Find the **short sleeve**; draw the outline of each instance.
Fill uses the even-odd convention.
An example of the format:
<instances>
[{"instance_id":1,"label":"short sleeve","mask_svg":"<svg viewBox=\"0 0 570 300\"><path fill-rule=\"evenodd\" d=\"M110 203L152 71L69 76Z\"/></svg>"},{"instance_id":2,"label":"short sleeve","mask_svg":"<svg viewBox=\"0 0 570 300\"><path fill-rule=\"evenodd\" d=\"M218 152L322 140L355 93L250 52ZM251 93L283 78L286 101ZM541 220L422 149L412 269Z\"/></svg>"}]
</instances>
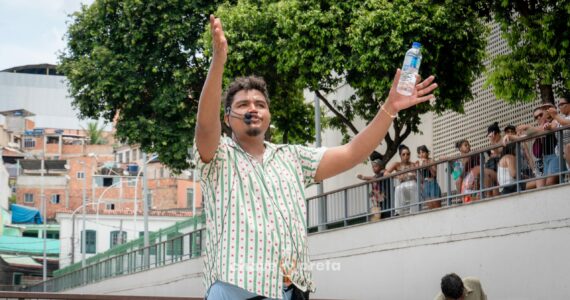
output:
<instances>
[{"instance_id":1,"label":"short sleeve","mask_svg":"<svg viewBox=\"0 0 570 300\"><path fill-rule=\"evenodd\" d=\"M206 180L212 182L216 182L218 173L217 168L218 170L226 159L228 144L225 137L221 137L217 148L213 158L210 162L206 163L203 162L200 155L195 143L194 141L193 152L194 162L202 180Z\"/></svg>"},{"instance_id":2,"label":"short sleeve","mask_svg":"<svg viewBox=\"0 0 570 300\"><path fill-rule=\"evenodd\" d=\"M327 149L328 148L322 147L318 148L295 145L295 152L297 156L298 161L300 164L304 182L305 186L308 186L315 183L314 179L319 165L322 158Z\"/></svg>"}]
</instances>

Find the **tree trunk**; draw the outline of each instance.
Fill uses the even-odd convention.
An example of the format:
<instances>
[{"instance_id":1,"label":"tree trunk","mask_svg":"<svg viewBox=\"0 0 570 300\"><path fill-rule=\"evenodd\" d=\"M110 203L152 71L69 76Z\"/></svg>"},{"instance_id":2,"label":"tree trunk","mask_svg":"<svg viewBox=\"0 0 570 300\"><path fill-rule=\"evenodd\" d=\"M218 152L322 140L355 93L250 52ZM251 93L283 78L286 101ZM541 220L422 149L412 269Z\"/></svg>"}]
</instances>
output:
<instances>
[{"instance_id":1,"label":"tree trunk","mask_svg":"<svg viewBox=\"0 0 570 300\"><path fill-rule=\"evenodd\" d=\"M540 96L543 104L554 104L554 100L553 89L551 84L539 84Z\"/></svg>"}]
</instances>

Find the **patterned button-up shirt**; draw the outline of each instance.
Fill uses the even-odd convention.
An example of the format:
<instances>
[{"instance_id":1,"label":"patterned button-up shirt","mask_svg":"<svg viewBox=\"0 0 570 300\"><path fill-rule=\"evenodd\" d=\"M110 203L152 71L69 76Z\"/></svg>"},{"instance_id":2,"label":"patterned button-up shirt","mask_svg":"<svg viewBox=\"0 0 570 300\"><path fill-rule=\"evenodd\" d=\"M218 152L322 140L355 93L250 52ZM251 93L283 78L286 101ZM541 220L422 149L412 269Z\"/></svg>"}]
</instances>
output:
<instances>
[{"instance_id":1,"label":"patterned button-up shirt","mask_svg":"<svg viewBox=\"0 0 570 300\"><path fill-rule=\"evenodd\" d=\"M266 142L262 164L257 161L230 138L222 137L213 159L207 164L203 163L195 150L198 170L200 170L207 230L204 262L205 286L208 287L217 280L233 284L246 290L267 297L280 299L282 294L284 270L293 282L300 290L314 289L311 279L307 245L306 225L306 206L304 188L313 183L317 168L326 148L313 148L296 145L277 145Z\"/></svg>"}]
</instances>

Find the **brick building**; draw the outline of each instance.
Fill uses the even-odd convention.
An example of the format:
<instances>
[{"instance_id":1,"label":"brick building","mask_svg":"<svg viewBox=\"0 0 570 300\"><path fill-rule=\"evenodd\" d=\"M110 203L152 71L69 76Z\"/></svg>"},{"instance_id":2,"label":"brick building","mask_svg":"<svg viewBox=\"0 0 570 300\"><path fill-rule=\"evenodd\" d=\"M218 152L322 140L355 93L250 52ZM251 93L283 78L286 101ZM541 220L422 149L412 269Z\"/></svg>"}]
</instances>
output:
<instances>
[{"instance_id":1,"label":"brick building","mask_svg":"<svg viewBox=\"0 0 570 300\"><path fill-rule=\"evenodd\" d=\"M84 130L73 130L33 128L34 123L26 119L25 129L18 142L24 159L16 159L16 165L11 165L10 169L17 173L14 187L16 198L16 203L41 209L41 188L43 179L43 190L47 205L47 219L52 220L58 211L76 210L82 206L84 195L90 209L96 209L100 211L115 210L137 210L137 214L143 214L143 195L142 152L136 147L114 144L90 145ZM191 171L176 175L154 158L147 162L147 178L149 193L149 208L156 210L190 210L201 207L201 195L199 189L199 184L195 183ZM45 172L42 180L41 171L41 158L45 158ZM113 140L112 134L108 132L103 136L108 140ZM139 200L135 204L135 197Z\"/></svg>"}]
</instances>

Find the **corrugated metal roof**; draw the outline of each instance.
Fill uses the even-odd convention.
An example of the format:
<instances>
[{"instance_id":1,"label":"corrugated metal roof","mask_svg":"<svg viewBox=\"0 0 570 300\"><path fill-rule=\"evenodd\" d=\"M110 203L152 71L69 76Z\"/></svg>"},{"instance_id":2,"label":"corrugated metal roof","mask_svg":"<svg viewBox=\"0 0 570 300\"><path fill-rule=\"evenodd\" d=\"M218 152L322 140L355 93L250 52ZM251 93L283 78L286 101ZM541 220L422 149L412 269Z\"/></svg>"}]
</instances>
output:
<instances>
[{"instance_id":1,"label":"corrugated metal roof","mask_svg":"<svg viewBox=\"0 0 570 300\"><path fill-rule=\"evenodd\" d=\"M0 236L0 253L15 253L30 254L38 255L43 253L43 239L38 238L24 237L4 236ZM46 251L48 255L59 255L60 249L60 241L55 239L47 239L46 246Z\"/></svg>"},{"instance_id":2,"label":"corrugated metal roof","mask_svg":"<svg viewBox=\"0 0 570 300\"><path fill-rule=\"evenodd\" d=\"M42 264L39 263L32 258L28 256L20 256L4 254L0 254L0 258L10 265L15 265L31 267L36 267L41 268Z\"/></svg>"}]
</instances>

